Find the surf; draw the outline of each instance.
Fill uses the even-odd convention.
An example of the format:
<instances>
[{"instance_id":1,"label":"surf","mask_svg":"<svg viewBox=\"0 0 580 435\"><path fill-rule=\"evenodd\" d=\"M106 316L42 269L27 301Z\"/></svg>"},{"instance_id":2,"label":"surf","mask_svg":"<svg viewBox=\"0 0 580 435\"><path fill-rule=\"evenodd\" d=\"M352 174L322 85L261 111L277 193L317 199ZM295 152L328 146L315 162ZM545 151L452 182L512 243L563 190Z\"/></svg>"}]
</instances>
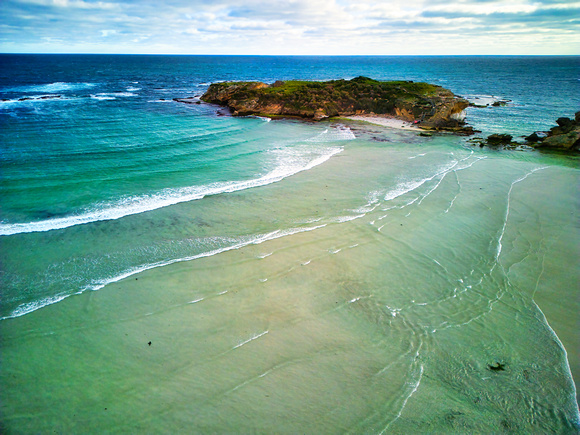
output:
<instances>
[{"instance_id":1,"label":"surf","mask_svg":"<svg viewBox=\"0 0 580 435\"><path fill-rule=\"evenodd\" d=\"M223 182L180 188L168 188L152 194L136 196L127 196L116 201L95 205L90 209L75 215L48 219L32 222L9 223L5 222L0 223L0 236L7 236L24 233L52 231L94 222L120 219L126 216L148 212L184 202L199 200L205 197L234 192L259 187L278 182L300 172L309 170L323 163L344 149L339 146L332 146L319 149L305 148L283 148L271 150L276 159L276 166L269 173L253 179ZM309 153L314 156L305 158Z\"/></svg>"}]
</instances>

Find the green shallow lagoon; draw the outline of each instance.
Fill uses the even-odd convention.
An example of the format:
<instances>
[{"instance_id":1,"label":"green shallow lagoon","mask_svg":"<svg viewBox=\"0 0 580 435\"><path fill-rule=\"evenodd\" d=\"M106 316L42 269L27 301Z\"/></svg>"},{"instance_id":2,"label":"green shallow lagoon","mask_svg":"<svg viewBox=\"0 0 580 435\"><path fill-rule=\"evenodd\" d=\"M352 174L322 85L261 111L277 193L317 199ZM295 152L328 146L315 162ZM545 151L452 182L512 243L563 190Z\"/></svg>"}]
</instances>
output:
<instances>
[{"instance_id":1,"label":"green shallow lagoon","mask_svg":"<svg viewBox=\"0 0 580 435\"><path fill-rule=\"evenodd\" d=\"M573 378L580 379L577 328L580 236L578 225L580 173L575 159L524 152L495 152L467 147L461 138L446 136L423 139L409 132L354 126L357 139L339 143L343 150L321 165L266 186L218 195L157 210L151 220L129 216L108 225L94 223L45 233L53 250L72 249L67 236L97 247L99 242L119 245L110 252L139 251L138 237L155 237L159 243L181 217L193 215L197 239L217 248L216 254L151 269L0 323L2 341L0 402L6 433L181 433L575 433L580 430ZM7 243L26 243L27 234L12 237ZM284 129L295 124L281 120Z\"/></svg>"}]
</instances>

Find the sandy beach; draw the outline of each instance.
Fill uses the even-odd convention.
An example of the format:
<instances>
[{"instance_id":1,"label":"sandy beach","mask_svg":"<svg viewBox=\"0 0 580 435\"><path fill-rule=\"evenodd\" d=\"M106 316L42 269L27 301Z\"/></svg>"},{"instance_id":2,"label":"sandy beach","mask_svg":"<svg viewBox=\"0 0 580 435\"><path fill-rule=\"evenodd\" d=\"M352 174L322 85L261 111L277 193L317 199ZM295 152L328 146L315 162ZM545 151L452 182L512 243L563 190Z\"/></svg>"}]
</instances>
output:
<instances>
[{"instance_id":1,"label":"sandy beach","mask_svg":"<svg viewBox=\"0 0 580 435\"><path fill-rule=\"evenodd\" d=\"M419 131L424 131L423 129L409 122L394 118L380 115L354 115L345 118L352 120L366 122L387 127L391 128L400 129Z\"/></svg>"},{"instance_id":2,"label":"sandy beach","mask_svg":"<svg viewBox=\"0 0 580 435\"><path fill-rule=\"evenodd\" d=\"M580 380L580 336L577 332L580 235L577 225L580 208L580 155L479 147L462 135L420 133L428 125L381 115L328 118L319 122L226 115L214 104L183 104L172 99L196 97L218 81L234 79L271 83L286 78L308 81L367 75L384 81L396 78L440 83L458 94L514 96L514 105L468 108L467 121L485 135L508 132L515 138L551 127L556 119L576 113L580 92L575 58L510 56L400 57L21 55L3 55L6 71L0 81L2 155L0 229L0 433L25 433L321 433L423 434L428 433L580 433L576 380ZM372 112L389 111L388 106L379 104ZM39 99L49 93L63 98Z\"/></svg>"},{"instance_id":3,"label":"sandy beach","mask_svg":"<svg viewBox=\"0 0 580 435\"><path fill-rule=\"evenodd\" d=\"M313 169L263 188L239 191L175 205L172 215L195 216L201 231L229 235L242 225L247 234L262 234L251 242L196 259L153 268L2 323L2 401L8 427L22 433L77 432L82 424L93 432L139 433L197 431L201 432L352 433L500 432L502 427L517 427L523 432L573 432L577 414L571 373L578 365L572 357L570 370L563 348L576 349L578 341L574 330L577 236L569 231L574 221L576 170L555 166L547 167L460 148L445 135L432 138L428 150L416 136L385 129L382 141L351 141L342 153ZM142 226L129 217L105 230L125 246ZM530 409L523 397L529 397L560 418L537 417L537 423L529 420ZM104 236L101 224L78 225L87 244ZM169 207L160 210L155 231L167 231L166 218ZM509 414L498 403L510 403ZM528 219L532 206L535 219Z\"/></svg>"}]
</instances>

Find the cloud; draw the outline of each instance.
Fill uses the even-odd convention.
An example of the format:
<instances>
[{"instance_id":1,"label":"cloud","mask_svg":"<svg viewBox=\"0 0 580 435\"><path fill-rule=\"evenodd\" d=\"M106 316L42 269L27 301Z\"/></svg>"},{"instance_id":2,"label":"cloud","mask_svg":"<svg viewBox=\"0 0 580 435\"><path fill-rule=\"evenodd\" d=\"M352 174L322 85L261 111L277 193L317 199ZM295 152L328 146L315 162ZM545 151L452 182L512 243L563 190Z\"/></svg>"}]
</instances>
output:
<instances>
[{"instance_id":1,"label":"cloud","mask_svg":"<svg viewBox=\"0 0 580 435\"><path fill-rule=\"evenodd\" d=\"M33 5L48 7L63 8L71 8L89 10L95 10L118 9L118 4L114 3L100 2L102 1L94 2L88 2L81 0L20 0L19 4L20 3L24 5L28 4Z\"/></svg>"},{"instance_id":2,"label":"cloud","mask_svg":"<svg viewBox=\"0 0 580 435\"><path fill-rule=\"evenodd\" d=\"M577 54L580 50L580 2L548 0L457 0L451 3L447 0L390 0L386 2L371 0L168 0L161 3L157 0L3 0L0 14L0 51L49 51L146 53L157 52L202 54L550 54Z\"/></svg>"}]
</instances>

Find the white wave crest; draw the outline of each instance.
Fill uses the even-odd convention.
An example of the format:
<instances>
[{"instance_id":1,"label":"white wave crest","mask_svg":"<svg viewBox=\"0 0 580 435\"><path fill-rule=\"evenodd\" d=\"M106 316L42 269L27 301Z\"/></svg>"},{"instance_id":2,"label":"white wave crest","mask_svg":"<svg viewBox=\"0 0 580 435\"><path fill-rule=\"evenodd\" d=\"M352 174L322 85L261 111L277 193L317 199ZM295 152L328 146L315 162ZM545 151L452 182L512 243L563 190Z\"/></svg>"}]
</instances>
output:
<instances>
[{"instance_id":1,"label":"white wave crest","mask_svg":"<svg viewBox=\"0 0 580 435\"><path fill-rule=\"evenodd\" d=\"M91 98L98 100L115 100L116 98L112 96L104 94L100 94L92 95L91 93Z\"/></svg>"},{"instance_id":2,"label":"white wave crest","mask_svg":"<svg viewBox=\"0 0 580 435\"><path fill-rule=\"evenodd\" d=\"M100 93L93 95L91 95L91 98L99 100L113 100L117 98L118 97L129 97L136 96L138 95L131 92L114 92L112 93Z\"/></svg>"},{"instance_id":3,"label":"white wave crest","mask_svg":"<svg viewBox=\"0 0 580 435\"><path fill-rule=\"evenodd\" d=\"M81 294L87 290L94 291L100 290L107 285L124 279L147 270L170 265L176 263L195 260L201 258L210 257L225 252L239 249L252 244L260 244L272 240L300 233L312 231L325 227L325 224L312 227L292 228L285 230L276 230L269 233L251 236L237 240L231 240L232 244L218 249L186 257L146 264L134 267L124 271L115 276L99 280L75 293L64 295L60 295L49 297L36 301L26 303L19 306L11 313L7 316L0 318L2 320L19 317L44 307L61 301L76 294Z\"/></svg>"},{"instance_id":4,"label":"white wave crest","mask_svg":"<svg viewBox=\"0 0 580 435\"><path fill-rule=\"evenodd\" d=\"M54 83L47 84L29 85L21 86L10 88L4 89L4 91L11 92L35 92L56 93L60 92L92 88L97 85L93 83L79 83L57 82Z\"/></svg>"},{"instance_id":5,"label":"white wave crest","mask_svg":"<svg viewBox=\"0 0 580 435\"><path fill-rule=\"evenodd\" d=\"M93 222L118 219L126 216L150 211L184 202L201 199L207 196L233 192L266 185L280 181L285 178L320 165L342 150L338 147L330 147L318 151L314 156L310 154L305 156L303 151L296 151L291 148L272 151L277 153L277 164L274 170L258 178L249 180L215 183L208 185L166 189L154 194L128 197L112 203L98 204L95 208L76 215L33 222L19 223L0 223L0 236L12 235L22 233L50 231Z\"/></svg>"},{"instance_id":6,"label":"white wave crest","mask_svg":"<svg viewBox=\"0 0 580 435\"><path fill-rule=\"evenodd\" d=\"M16 308L10 315L0 318L0 320L3 320L11 318L19 317L44 307L61 301L71 295L58 295L45 298L40 300L27 303L21 305Z\"/></svg>"},{"instance_id":7,"label":"white wave crest","mask_svg":"<svg viewBox=\"0 0 580 435\"><path fill-rule=\"evenodd\" d=\"M320 143L338 141L352 140L356 139L356 137L349 127L343 126L338 126L334 128L329 128L322 132L316 136L307 140L307 142L311 142Z\"/></svg>"}]
</instances>

